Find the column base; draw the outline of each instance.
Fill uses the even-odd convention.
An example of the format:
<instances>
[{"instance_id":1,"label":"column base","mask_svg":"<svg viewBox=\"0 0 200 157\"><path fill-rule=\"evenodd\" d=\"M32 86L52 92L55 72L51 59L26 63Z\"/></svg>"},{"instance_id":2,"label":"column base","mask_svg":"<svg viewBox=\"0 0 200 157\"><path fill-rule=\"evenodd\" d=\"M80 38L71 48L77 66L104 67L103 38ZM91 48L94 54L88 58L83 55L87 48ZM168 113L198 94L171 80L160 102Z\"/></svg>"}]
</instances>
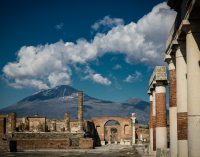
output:
<instances>
[{"instance_id":1,"label":"column base","mask_svg":"<svg viewBox=\"0 0 200 157\"><path fill-rule=\"evenodd\" d=\"M200 153L200 115L197 115L193 116L188 116L188 146L189 156L192 157L199 157Z\"/></svg>"},{"instance_id":2,"label":"column base","mask_svg":"<svg viewBox=\"0 0 200 157\"><path fill-rule=\"evenodd\" d=\"M167 128L165 127L156 127L156 147L159 148L166 149L167 147Z\"/></svg>"}]
</instances>

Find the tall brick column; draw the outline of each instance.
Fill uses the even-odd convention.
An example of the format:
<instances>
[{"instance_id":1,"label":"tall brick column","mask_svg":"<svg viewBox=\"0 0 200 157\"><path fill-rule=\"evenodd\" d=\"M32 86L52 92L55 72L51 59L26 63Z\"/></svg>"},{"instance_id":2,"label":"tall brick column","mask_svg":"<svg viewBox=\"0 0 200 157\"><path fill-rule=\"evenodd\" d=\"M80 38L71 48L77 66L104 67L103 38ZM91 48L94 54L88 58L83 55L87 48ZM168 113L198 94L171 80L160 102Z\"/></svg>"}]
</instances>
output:
<instances>
[{"instance_id":1,"label":"tall brick column","mask_svg":"<svg viewBox=\"0 0 200 157\"><path fill-rule=\"evenodd\" d=\"M170 131L170 156L173 157L177 157L177 124L177 107L176 90L176 76L175 61L175 57L174 54L168 62L169 72L169 108L169 113Z\"/></svg>"},{"instance_id":2,"label":"tall brick column","mask_svg":"<svg viewBox=\"0 0 200 157\"><path fill-rule=\"evenodd\" d=\"M188 30L186 37L187 67L187 85L188 93L187 91L188 105L188 143L189 157L199 157L200 155L200 24L199 20L198 23L194 23L190 20L190 30Z\"/></svg>"},{"instance_id":3,"label":"tall brick column","mask_svg":"<svg viewBox=\"0 0 200 157\"><path fill-rule=\"evenodd\" d=\"M153 134L153 151L155 154L156 148L156 102L155 95L155 91L154 89L152 96L152 120Z\"/></svg>"},{"instance_id":4,"label":"tall brick column","mask_svg":"<svg viewBox=\"0 0 200 157\"><path fill-rule=\"evenodd\" d=\"M80 131L83 131L83 93L84 92L80 91L78 93L78 118L79 126L80 128L79 127Z\"/></svg>"},{"instance_id":5,"label":"tall brick column","mask_svg":"<svg viewBox=\"0 0 200 157\"><path fill-rule=\"evenodd\" d=\"M150 141L150 148L149 146L150 150L149 148L150 152L149 150L150 155L153 155L153 97L151 92L149 93L150 101L150 105L149 120L149 133L150 139L149 137Z\"/></svg>"},{"instance_id":6,"label":"tall brick column","mask_svg":"<svg viewBox=\"0 0 200 157\"><path fill-rule=\"evenodd\" d=\"M188 122L187 115L187 71L186 56L186 52L185 43L180 41L179 40L179 45L176 51L176 69L177 87L177 122L178 148L178 157L188 157L188 143L187 138L188 140L187 133Z\"/></svg>"},{"instance_id":7,"label":"tall brick column","mask_svg":"<svg viewBox=\"0 0 200 157\"><path fill-rule=\"evenodd\" d=\"M159 148L163 150L167 148L167 133L166 107L166 86L168 81L167 80L167 71L165 66L156 66L150 79L149 82L148 94L151 94L152 94L152 96L150 95L150 114L152 117L150 116L150 144L151 148L150 155L152 152L152 155L156 155L156 150ZM153 144L153 149L152 147Z\"/></svg>"},{"instance_id":8,"label":"tall brick column","mask_svg":"<svg viewBox=\"0 0 200 157\"><path fill-rule=\"evenodd\" d=\"M165 85L162 81L158 81L155 88L156 95L155 93L156 101L156 144L157 148L159 148L163 149L167 148L167 130L166 121L167 123L166 114L166 89Z\"/></svg>"}]
</instances>

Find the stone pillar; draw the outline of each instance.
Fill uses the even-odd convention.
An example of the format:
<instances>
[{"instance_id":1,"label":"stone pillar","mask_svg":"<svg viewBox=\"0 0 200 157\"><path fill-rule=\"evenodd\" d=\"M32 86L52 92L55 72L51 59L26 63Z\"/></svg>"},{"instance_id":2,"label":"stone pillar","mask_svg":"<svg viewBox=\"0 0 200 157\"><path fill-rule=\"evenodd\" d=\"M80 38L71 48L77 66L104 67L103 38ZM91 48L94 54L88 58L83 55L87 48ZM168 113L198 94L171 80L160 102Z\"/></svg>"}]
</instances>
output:
<instances>
[{"instance_id":1,"label":"stone pillar","mask_svg":"<svg viewBox=\"0 0 200 157\"><path fill-rule=\"evenodd\" d=\"M171 56L173 57L168 61L169 69L169 113L170 131L170 156L173 157L177 157L177 109L176 92L176 76L175 61L175 56Z\"/></svg>"},{"instance_id":2,"label":"stone pillar","mask_svg":"<svg viewBox=\"0 0 200 157\"><path fill-rule=\"evenodd\" d=\"M153 151L155 154L156 148L156 104L155 95L155 91L154 89L152 96L152 119L153 133Z\"/></svg>"},{"instance_id":3,"label":"stone pillar","mask_svg":"<svg viewBox=\"0 0 200 157\"><path fill-rule=\"evenodd\" d=\"M155 88L156 95L155 93L156 101L156 146L157 146L156 148L166 149L167 147L167 136L166 117L166 89L165 85L162 81L158 81Z\"/></svg>"},{"instance_id":4,"label":"stone pillar","mask_svg":"<svg viewBox=\"0 0 200 157\"><path fill-rule=\"evenodd\" d=\"M187 131L187 108L187 71L186 58L185 43L179 42L180 44L176 52L176 69L177 87L177 125L178 151L178 157L187 157L188 155L188 150Z\"/></svg>"},{"instance_id":5,"label":"stone pillar","mask_svg":"<svg viewBox=\"0 0 200 157\"><path fill-rule=\"evenodd\" d=\"M131 120L132 118L132 145L136 144L135 143L135 120L136 118L135 113L132 113Z\"/></svg>"},{"instance_id":6,"label":"stone pillar","mask_svg":"<svg viewBox=\"0 0 200 157\"><path fill-rule=\"evenodd\" d=\"M153 98L152 93L149 93L150 99L150 105L149 120L149 137L150 141L149 152L150 155L153 155Z\"/></svg>"},{"instance_id":7,"label":"stone pillar","mask_svg":"<svg viewBox=\"0 0 200 157\"><path fill-rule=\"evenodd\" d=\"M65 127L65 131L70 132L70 114L69 113L65 113L64 116Z\"/></svg>"},{"instance_id":8,"label":"stone pillar","mask_svg":"<svg viewBox=\"0 0 200 157\"><path fill-rule=\"evenodd\" d=\"M56 131L56 120L52 120L51 125L51 131Z\"/></svg>"},{"instance_id":9,"label":"stone pillar","mask_svg":"<svg viewBox=\"0 0 200 157\"><path fill-rule=\"evenodd\" d=\"M84 92L80 91L78 93L78 115L79 129L81 131L83 131L83 93Z\"/></svg>"},{"instance_id":10,"label":"stone pillar","mask_svg":"<svg viewBox=\"0 0 200 157\"><path fill-rule=\"evenodd\" d=\"M188 143L189 149L188 147L189 153L189 157L199 157L200 155L200 33L200 29L199 24L192 24L192 29L187 32L186 38L186 42L187 62L187 88L188 90L187 94L188 104ZM194 29L193 27L197 26Z\"/></svg>"}]
</instances>

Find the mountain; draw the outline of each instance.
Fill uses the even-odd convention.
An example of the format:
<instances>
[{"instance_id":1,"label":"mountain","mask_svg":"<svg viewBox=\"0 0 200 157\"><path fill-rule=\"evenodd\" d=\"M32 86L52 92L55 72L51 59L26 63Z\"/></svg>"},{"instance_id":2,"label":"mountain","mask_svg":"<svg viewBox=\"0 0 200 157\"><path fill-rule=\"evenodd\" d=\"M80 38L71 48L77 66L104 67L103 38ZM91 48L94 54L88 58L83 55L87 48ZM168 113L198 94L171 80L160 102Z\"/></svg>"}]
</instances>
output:
<instances>
[{"instance_id":1,"label":"mountain","mask_svg":"<svg viewBox=\"0 0 200 157\"><path fill-rule=\"evenodd\" d=\"M40 91L32 95L25 98L17 103L2 109L0 109L0 114L5 113L16 112L18 117L29 116L37 114L45 116L49 118L54 118L63 119L64 113L66 112L70 113L71 118L74 119L77 117L77 94L78 90L66 85L62 85L51 89L45 90ZM91 97L84 93L84 102L83 106L84 116L85 119L89 119L93 117L114 116L126 117L130 117L132 112L135 112L139 123L143 123L147 124L149 116L149 104L141 99L136 99L132 98L123 103L108 101L98 99Z\"/></svg>"}]
</instances>

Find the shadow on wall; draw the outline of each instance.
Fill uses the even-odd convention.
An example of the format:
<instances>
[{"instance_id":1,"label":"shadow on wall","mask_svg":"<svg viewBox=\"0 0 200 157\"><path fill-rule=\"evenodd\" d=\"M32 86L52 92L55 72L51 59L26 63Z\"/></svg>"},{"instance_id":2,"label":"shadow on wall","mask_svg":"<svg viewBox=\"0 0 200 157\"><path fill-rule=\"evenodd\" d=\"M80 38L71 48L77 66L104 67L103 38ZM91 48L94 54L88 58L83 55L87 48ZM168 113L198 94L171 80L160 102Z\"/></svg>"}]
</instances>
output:
<instances>
[{"instance_id":1,"label":"shadow on wall","mask_svg":"<svg viewBox=\"0 0 200 157\"><path fill-rule=\"evenodd\" d=\"M87 138L92 138L94 142L94 146L101 146L100 138L98 133L93 122L88 121L85 123L87 123L85 128L85 132L84 137Z\"/></svg>"}]
</instances>

